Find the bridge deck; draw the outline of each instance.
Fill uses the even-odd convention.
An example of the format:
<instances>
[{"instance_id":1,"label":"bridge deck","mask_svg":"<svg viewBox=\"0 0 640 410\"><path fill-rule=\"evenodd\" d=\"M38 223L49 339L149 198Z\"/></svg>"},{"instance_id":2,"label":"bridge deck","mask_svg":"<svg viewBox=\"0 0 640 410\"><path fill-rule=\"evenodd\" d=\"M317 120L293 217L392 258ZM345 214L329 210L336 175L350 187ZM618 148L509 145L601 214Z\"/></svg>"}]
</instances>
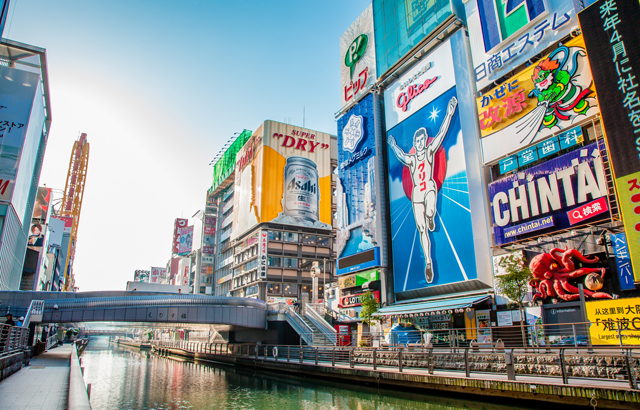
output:
<instances>
[{"instance_id":1,"label":"bridge deck","mask_svg":"<svg viewBox=\"0 0 640 410\"><path fill-rule=\"evenodd\" d=\"M70 359L73 345L67 344L50 350L32 358L29 365L0 382L0 410L46 410L67 409L70 369Z\"/></svg>"}]
</instances>

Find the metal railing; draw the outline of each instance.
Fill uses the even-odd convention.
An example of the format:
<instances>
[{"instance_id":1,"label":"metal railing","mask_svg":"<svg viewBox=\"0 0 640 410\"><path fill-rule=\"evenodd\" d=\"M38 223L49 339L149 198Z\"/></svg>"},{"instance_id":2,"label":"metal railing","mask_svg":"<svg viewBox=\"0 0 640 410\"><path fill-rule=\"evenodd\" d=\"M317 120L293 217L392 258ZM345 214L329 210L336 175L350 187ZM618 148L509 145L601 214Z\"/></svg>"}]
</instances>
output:
<instances>
[{"instance_id":1,"label":"metal railing","mask_svg":"<svg viewBox=\"0 0 640 410\"><path fill-rule=\"evenodd\" d=\"M255 299L228 297L187 294L182 295L176 294L166 294L168 295L114 297L65 299L49 300L45 301L45 309L48 310L83 308L143 307L162 306L208 306L215 305L251 307L261 309L266 309L267 305L264 301Z\"/></svg>"},{"instance_id":2,"label":"metal railing","mask_svg":"<svg viewBox=\"0 0 640 410\"><path fill-rule=\"evenodd\" d=\"M33 316L33 318L37 319L37 322L41 322L43 312L44 312L44 300L32 300L24 320L22 326L28 328Z\"/></svg>"},{"instance_id":3,"label":"metal railing","mask_svg":"<svg viewBox=\"0 0 640 410\"><path fill-rule=\"evenodd\" d=\"M305 317L313 324L322 335L327 340L332 344L335 345L337 341L336 329L327 322L317 311L314 305L310 304L306 304L304 309L305 313Z\"/></svg>"},{"instance_id":4,"label":"metal railing","mask_svg":"<svg viewBox=\"0 0 640 410\"><path fill-rule=\"evenodd\" d=\"M640 379L640 348L600 347L596 348L580 347L555 347L514 349L489 347L465 348L417 348L395 347L370 348L303 346L213 343L203 343L183 341L151 341L157 347L181 349L188 352L230 356L265 361L281 361L338 368L353 368L374 370L381 369L400 372L425 371L433 375L435 371L464 373L465 377L483 378L486 374L502 374L508 380L516 380L518 375L527 376L537 376L547 380L551 379L566 385L570 379L586 379L610 382L612 387L626 385L637 390Z\"/></svg>"},{"instance_id":5,"label":"metal railing","mask_svg":"<svg viewBox=\"0 0 640 410\"><path fill-rule=\"evenodd\" d=\"M314 331L289 305L283 302L278 302L268 304L268 313L284 314L288 322L300 336L308 345L312 345L314 341ZM317 338L319 335L316 335L316 340Z\"/></svg>"},{"instance_id":6,"label":"metal railing","mask_svg":"<svg viewBox=\"0 0 640 410\"><path fill-rule=\"evenodd\" d=\"M0 355L4 355L24 350L27 346L29 334L29 329L23 327L13 326L5 324L0 324Z\"/></svg>"}]
</instances>

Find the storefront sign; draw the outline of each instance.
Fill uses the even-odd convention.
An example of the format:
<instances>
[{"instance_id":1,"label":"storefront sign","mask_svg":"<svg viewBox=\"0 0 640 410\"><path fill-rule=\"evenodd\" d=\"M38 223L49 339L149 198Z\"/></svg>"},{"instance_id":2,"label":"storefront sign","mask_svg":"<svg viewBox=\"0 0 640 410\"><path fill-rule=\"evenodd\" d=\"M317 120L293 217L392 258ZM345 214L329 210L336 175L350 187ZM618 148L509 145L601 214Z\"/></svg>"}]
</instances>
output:
<instances>
[{"instance_id":1,"label":"storefront sign","mask_svg":"<svg viewBox=\"0 0 640 410\"><path fill-rule=\"evenodd\" d=\"M603 124L618 194L618 202L625 228L636 281L640 281L640 216L635 211L638 205L640 190L640 94L638 83L640 76L640 31L637 26L640 19L640 3L634 0L608 0L599 2L581 12L579 18L588 53L596 57L590 60L594 81L598 90L598 99L601 107Z\"/></svg>"},{"instance_id":2,"label":"storefront sign","mask_svg":"<svg viewBox=\"0 0 640 410\"><path fill-rule=\"evenodd\" d=\"M614 248L615 257L621 290L633 290L635 289L633 272L625 233L619 234L610 234L612 244Z\"/></svg>"},{"instance_id":3,"label":"storefront sign","mask_svg":"<svg viewBox=\"0 0 640 410\"><path fill-rule=\"evenodd\" d=\"M595 345L620 345L619 333L622 338L622 345L636 345L640 344L640 298L626 298L621 299L586 302L586 308L588 320L593 323L589 328L591 339L591 343Z\"/></svg>"},{"instance_id":4,"label":"storefront sign","mask_svg":"<svg viewBox=\"0 0 640 410\"><path fill-rule=\"evenodd\" d=\"M482 343L492 343L491 331L490 314L490 310L477 310L475 313L476 317L477 337L477 342Z\"/></svg>"},{"instance_id":5,"label":"storefront sign","mask_svg":"<svg viewBox=\"0 0 640 410\"><path fill-rule=\"evenodd\" d=\"M216 228L214 227L209 227L205 226L204 229L204 234L207 235L215 235L216 232Z\"/></svg>"},{"instance_id":6,"label":"storefront sign","mask_svg":"<svg viewBox=\"0 0 640 410\"><path fill-rule=\"evenodd\" d=\"M201 262L204 264L213 264L214 262L214 257L212 256L204 256L204 254L201 258Z\"/></svg>"},{"instance_id":7,"label":"storefront sign","mask_svg":"<svg viewBox=\"0 0 640 410\"><path fill-rule=\"evenodd\" d=\"M340 38L341 68L341 95L343 107L361 95L374 84L377 79L376 68L373 13L373 8L371 3L352 25L344 32Z\"/></svg>"},{"instance_id":8,"label":"storefront sign","mask_svg":"<svg viewBox=\"0 0 640 410\"><path fill-rule=\"evenodd\" d=\"M596 216L608 211L608 203L606 197L601 197L601 198L578 207L566 213L569 219L569 223L573 225L577 223L581 223Z\"/></svg>"},{"instance_id":9,"label":"storefront sign","mask_svg":"<svg viewBox=\"0 0 640 410\"><path fill-rule=\"evenodd\" d=\"M340 297L338 304L340 308L352 307L361 306L362 304L362 297L366 294L364 293L356 295L344 296ZM379 291L371 292L373 296L375 301L379 303L380 302Z\"/></svg>"},{"instance_id":10,"label":"storefront sign","mask_svg":"<svg viewBox=\"0 0 640 410\"><path fill-rule=\"evenodd\" d=\"M203 246L202 251L205 254L214 254L215 252L215 248L212 246Z\"/></svg>"},{"instance_id":11,"label":"storefront sign","mask_svg":"<svg viewBox=\"0 0 640 410\"><path fill-rule=\"evenodd\" d=\"M260 230L258 234L259 235L258 242L258 273L259 277L265 279L267 276L267 255L268 235L268 231L264 230Z\"/></svg>"},{"instance_id":12,"label":"storefront sign","mask_svg":"<svg viewBox=\"0 0 640 410\"><path fill-rule=\"evenodd\" d=\"M370 271L362 272L355 274L348 275L338 277L338 283L339 289L343 289L362 285L365 283L377 280L379 280L379 270L372 270Z\"/></svg>"},{"instance_id":13,"label":"storefront sign","mask_svg":"<svg viewBox=\"0 0 640 410\"><path fill-rule=\"evenodd\" d=\"M498 326L512 326L513 324L512 316L511 311L505 311L501 312L497 312L497 322Z\"/></svg>"},{"instance_id":14,"label":"storefront sign","mask_svg":"<svg viewBox=\"0 0 640 410\"><path fill-rule=\"evenodd\" d=\"M579 36L560 45L552 52L534 64L477 98L483 159L484 163L488 164L543 140L565 129L570 129L558 135L561 150L583 141L580 128L574 128L575 123L596 115L600 112L595 96L595 91L583 38Z\"/></svg>"},{"instance_id":15,"label":"storefront sign","mask_svg":"<svg viewBox=\"0 0 640 410\"><path fill-rule=\"evenodd\" d=\"M221 284L231 280L233 278L233 274L229 274L221 278L217 281L217 284Z\"/></svg>"},{"instance_id":16,"label":"storefront sign","mask_svg":"<svg viewBox=\"0 0 640 410\"><path fill-rule=\"evenodd\" d=\"M216 217L210 216L205 216L204 220L205 224L209 225L213 225L214 232L215 234Z\"/></svg>"},{"instance_id":17,"label":"storefront sign","mask_svg":"<svg viewBox=\"0 0 640 410\"><path fill-rule=\"evenodd\" d=\"M537 0L517 1L482 0L465 1L465 6L474 67L478 89L482 89L541 52L567 35L578 27L574 6L577 2L570 0Z\"/></svg>"},{"instance_id":18,"label":"storefront sign","mask_svg":"<svg viewBox=\"0 0 640 410\"><path fill-rule=\"evenodd\" d=\"M570 218L575 210L583 216L582 220L596 221L604 218L609 214L606 207L600 202L589 203L590 211L586 211L585 203L603 198L606 203L607 187L600 152L595 142L584 147L525 170L508 176L489 185L489 194L493 209L495 244L500 245L532 236L534 231L553 228L559 230L571 227L576 222L571 222ZM585 212L591 212L585 219Z\"/></svg>"}]
</instances>

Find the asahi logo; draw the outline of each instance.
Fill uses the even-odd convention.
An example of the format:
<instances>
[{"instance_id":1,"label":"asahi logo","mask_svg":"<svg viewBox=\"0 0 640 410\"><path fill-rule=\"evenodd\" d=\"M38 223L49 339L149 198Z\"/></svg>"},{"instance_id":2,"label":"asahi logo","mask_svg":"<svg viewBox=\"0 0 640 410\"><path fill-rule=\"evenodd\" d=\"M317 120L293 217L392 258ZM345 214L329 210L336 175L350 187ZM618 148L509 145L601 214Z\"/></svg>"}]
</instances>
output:
<instances>
[{"instance_id":1,"label":"asahi logo","mask_svg":"<svg viewBox=\"0 0 640 410\"><path fill-rule=\"evenodd\" d=\"M314 194L317 192L317 188L315 184L311 181L299 178L293 178L289 183L287 187L288 190L299 191Z\"/></svg>"}]
</instances>

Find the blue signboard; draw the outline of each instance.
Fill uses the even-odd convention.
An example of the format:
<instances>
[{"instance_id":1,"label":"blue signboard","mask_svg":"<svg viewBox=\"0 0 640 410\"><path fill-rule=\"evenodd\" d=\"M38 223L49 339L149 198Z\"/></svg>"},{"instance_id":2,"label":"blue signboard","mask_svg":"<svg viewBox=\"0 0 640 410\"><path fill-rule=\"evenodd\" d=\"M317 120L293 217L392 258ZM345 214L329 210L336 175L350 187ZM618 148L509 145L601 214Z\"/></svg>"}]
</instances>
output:
<instances>
[{"instance_id":1,"label":"blue signboard","mask_svg":"<svg viewBox=\"0 0 640 410\"><path fill-rule=\"evenodd\" d=\"M518 165L520 166L524 166L538 160L537 150L535 146L533 146L518 152L517 157L518 155Z\"/></svg>"},{"instance_id":2,"label":"blue signboard","mask_svg":"<svg viewBox=\"0 0 640 410\"><path fill-rule=\"evenodd\" d=\"M617 271L619 278L621 290L633 290L635 289L633 272L625 233L619 234L611 234L610 236L614 248Z\"/></svg>"},{"instance_id":3,"label":"blue signboard","mask_svg":"<svg viewBox=\"0 0 640 410\"><path fill-rule=\"evenodd\" d=\"M557 136L552 138L548 139L537 144L538 156L541 159L559 152L560 150Z\"/></svg>"},{"instance_id":4,"label":"blue signboard","mask_svg":"<svg viewBox=\"0 0 640 410\"><path fill-rule=\"evenodd\" d=\"M340 266L340 259L374 248L377 242L375 217L377 212L376 197L376 157L374 107L374 96L370 94L338 120L338 182L336 187L337 193L337 252ZM379 259L375 266L379 266Z\"/></svg>"},{"instance_id":5,"label":"blue signboard","mask_svg":"<svg viewBox=\"0 0 640 410\"><path fill-rule=\"evenodd\" d=\"M456 86L447 91L387 132L388 151L390 212L394 283L395 293L433 286L477 279L467 174L459 113L456 104Z\"/></svg>"},{"instance_id":6,"label":"blue signboard","mask_svg":"<svg viewBox=\"0 0 640 410\"><path fill-rule=\"evenodd\" d=\"M584 141L584 137L583 136L581 127L575 127L559 134L557 137L560 143L560 149L562 150L576 145Z\"/></svg>"},{"instance_id":7,"label":"blue signboard","mask_svg":"<svg viewBox=\"0 0 640 410\"><path fill-rule=\"evenodd\" d=\"M505 228L503 232L504 238L510 238L515 236L524 234L551 227L554 225L553 218L552 216L547 217L532 221L522 224L506 228Z\"/></svg>"},{"instance_id":8,"label":"blue signboard","mask_svg":"<svg viewBox=\"0 0 640 410\"><path fill-rule=\"evenodd\" d=\"M500 174L504 174L510 171L514 170L518 168L518 156L516 155L512 155L508 157L499 161L500 173Z\"/></svg>"},{"instance_id":9,"label":"blue signboard","mask_svg":"<svg viewBox=\"0 0 640 410\"><path fill-rule=\"evenodd\" d=\"M567 212L608 194L601 156L596 142L503 178L490 184L488 189L492 208L495 244L500 245L534 236L541 233L548 233L572 227ZM611 213L607 211L587 219L591 223L608 218ZM541 219L553 216L552 224L542 224ZM521 228L521 226L529 226L530 222L539 227L537 229ZM536 225L538 221L542 225Z\"/></svg>"}]
</instances>

